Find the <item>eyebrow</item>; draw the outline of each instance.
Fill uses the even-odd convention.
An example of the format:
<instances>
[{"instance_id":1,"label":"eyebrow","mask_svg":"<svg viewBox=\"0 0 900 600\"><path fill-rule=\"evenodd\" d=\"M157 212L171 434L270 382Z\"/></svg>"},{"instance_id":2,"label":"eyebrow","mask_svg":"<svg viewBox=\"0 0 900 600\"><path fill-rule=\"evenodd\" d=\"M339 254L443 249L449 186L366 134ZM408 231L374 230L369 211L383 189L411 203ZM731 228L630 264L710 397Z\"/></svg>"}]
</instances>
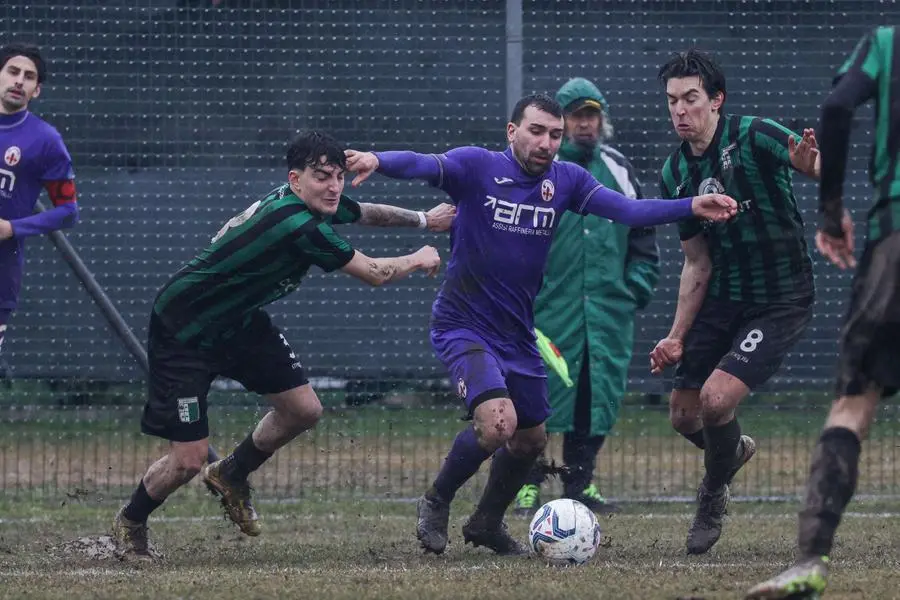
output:
<instances>
[{"instance_id":1,"label":"eyebrow","mask_svg":"<svg viewBox=\"0 0 900 600\"><path fill-rule=\"evenodd\" d=\"M314 167L314 172L322 173L329 176L334 173L341 174L345 172L345 169L336 166L331 170L326 170L324 167L327 165L323 165Z\"/></svg>"},{"instance_id":2,"label":"eyebrow","mask_svg":"<svg viewBox=\"0 0 900 600\"><path fill-rule=\"evenodd\" d=\"M696 88L690 88L690 89L683 93L679 95L672 94L666 91L666 95L671 98L685 97L694 93L700 93L700 90Z\"/></svg>"},{"instance_id":3,"label":"eyebrow","mask_svg":"<svg viewBox=\"0 0 900 600\"><path fill-rule=\"evenodd\" d=\"M24 70L25 74L37 76L37 72L35 70L29 69L23 69L20 67L16 65L9 63L5 66L10 69L23 70Z\"/></svg>"}]
</instances>

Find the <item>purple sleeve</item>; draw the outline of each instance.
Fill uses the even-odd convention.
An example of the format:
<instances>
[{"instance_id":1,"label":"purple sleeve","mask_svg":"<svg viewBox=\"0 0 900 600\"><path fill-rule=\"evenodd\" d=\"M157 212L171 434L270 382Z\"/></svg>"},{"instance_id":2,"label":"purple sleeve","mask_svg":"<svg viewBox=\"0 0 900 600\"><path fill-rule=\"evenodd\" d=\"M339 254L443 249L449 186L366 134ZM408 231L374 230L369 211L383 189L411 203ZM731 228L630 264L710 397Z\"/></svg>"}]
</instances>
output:
<instances>
[{"instance_id":1,"label":"purple sleeve","mask_svg":"<svg viewBox=\"0 0 900 600\"><path fill-rule=\"evenodd\" d=\"M648 227L683 220L693 216L692 207L693 197L676 200L650 199L632 200L620 193L597 184L583 199L575 211L581 214L591 214L599 216L633 227Z\"/></svg>"},{"instance_id":2,"label":"purple sleeve","mask_svg":"<svg viewBox=\"0 0 900 600\"><path fill-rule=\"evenodd\" d=\"M23 218L10 221L14 238L22 238L49 233L58 230L72 227L78 222L78 211L77 204L72 202Z\"/></svg>"},{"instance_id":3,"label":"purple sleeve","mask_svg":"<svg viewBox=\"0 0 900 600\"><path fill-rule=\"evenodd\" d=\"M436 156L428 154L421 154L409 151L387 151L374 153L380 162L377 172L389 177L399 179L423 179L433 183L438 181L441 173L440 164Z\"/></svg>"},{"instance_id":4,"label":"purple sleeve","mask_svg":"<svg viewBox=\"0 0 900 600\"><path fill-rule=\"evenodd\" d=\"M407 179L422 179L452 195L463 190L467 185L470 171L469 167L480 154L488 151L475 147L459 147L442 154L419 154L407 151L378 152L379 164L378 172L392 178Z\"/></svg>"},{"instance_id":5,"label":"purple sleeve","mask_svg":"<svg viewBox=\"0 0 900 600\"><path fill-rule=\"evenodd\" d=\"M75 175L73 170L71 157L60 135L54 131L55 135L50 136L44 147L43 164L41 176L41 181L53 181L74 179Z\"/></svg>"}]
</instances>

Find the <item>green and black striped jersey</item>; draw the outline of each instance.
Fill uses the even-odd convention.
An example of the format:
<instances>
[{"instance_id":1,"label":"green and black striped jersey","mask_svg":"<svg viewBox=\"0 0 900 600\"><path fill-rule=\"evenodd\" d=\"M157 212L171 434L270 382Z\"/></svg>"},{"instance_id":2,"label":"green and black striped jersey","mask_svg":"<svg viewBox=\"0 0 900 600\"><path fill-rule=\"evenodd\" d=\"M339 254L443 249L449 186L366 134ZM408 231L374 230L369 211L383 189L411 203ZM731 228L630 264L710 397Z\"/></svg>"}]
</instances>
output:
<instances>
[{"instance_id":1,"label":"green and black striped jersey","mask_svg":"<svg viewBox=\"0 0 900 600\"><path fill-rule=\"evenodd\" d=\"M806 299L814 294L812 265L804 235L804 227L792 188L792 168L788 151L788 140L794 133L772 120L749 116L722 115L713 139L703 155L694 157L686 141L667 159L662 170L660 186L663 197L675 199L710 193L724 193L734 198L739 204L739 215L727 222L718 224L692 219L679 223L680 238L684 241L700 234L705 235L713 268L706 294L721 299L757 303Z\"/></svg>"},{"instance_id":2,"label":"green and black striped jersey","mask_svg":"<svg viewBox=\"0 0 900 600\"><path fill-rule=\"evenodd\" d=\"M333 225L358 221L361 213L359 204L342 195L336 215L321 215L314 212L285 184L275 189L226 223L212 239L211 244L173 276L158 294L153 309L181 342L195 342L228 336L235 329L241 326L254 310L273 302L292 292L313 264L328 272L344 267L355 253L351 245L334 231Z\"/></svg>"},{"instance_id":3,"label":"green and black striped jersey","mask_svg":"<svg viewBox=\"0 0 900 600\"><path fill-rule=\"evenodd\" d=\"M900 229L900 104L900 72L895 69L900 57L895 39L896 32L895 27L877 27L861 39L854 51L840 68L835 79L835 84L851 73L859 89L852 90L851 109L870 99L875 98L875 136L869 167L870 180L875 189L875 202L868 215L868 237L871 242L879 241L889 234Z\"/></svg>"}]
</instances>

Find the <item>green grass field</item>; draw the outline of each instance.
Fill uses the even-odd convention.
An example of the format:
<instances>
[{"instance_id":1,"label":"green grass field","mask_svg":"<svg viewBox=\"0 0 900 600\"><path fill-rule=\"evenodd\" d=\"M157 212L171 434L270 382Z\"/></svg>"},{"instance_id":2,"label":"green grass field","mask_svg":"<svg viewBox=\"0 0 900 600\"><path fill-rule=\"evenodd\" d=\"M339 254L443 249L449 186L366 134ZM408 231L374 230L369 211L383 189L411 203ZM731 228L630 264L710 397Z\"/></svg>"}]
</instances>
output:
<instances>
[{"instance_id":1,"label":"green grass field","mask_svg":"<svg viewBox=\"0 0 900 600\"><path fill-rule=\"evenodd\" d=\"M783 408L766 400L748 404L739 412L743 430L756 438L760 451L735 480L734 491L741 501L733 503L723 539L707 557L686 557L683 543L693 507L677 500L692 496L702 473L702 455L670 430L665 407L627 404L598 461L598 478L606 496L625 500L623 513L602 521L605 539L595 559L583 567L559 570L532 559L498 559L485 550L461 546L459 528L484 484L486 468L462 490L454 506L450 550L443 557L423 556L414 538L414 499L430 484L461 424L459 408L429 404L428 399L408 395L392 406L343 407L338 394L323 395L327 411L319 427L291 443L252 477L265 530L259 539L244 538L222 517L215 502L195 482L169 500L151 522L152 533L166 560L142 568L103 557L95 538L107 532L113 515L151 462L165 451L165 442L138 434L140 394L129 388L123 400L76 407L53 406L53 392L26 384L15 388L18 402L0 403L0 598L206 598L243 600L273 598L521 599L619 598L738 598L747 587L791 562L799 497L804 485L811 451L827 409L827 401ZM887 406L863 451L858 499L840 531L830 598L900 598L896 585L900 540L897 419L896 407ZM210 414L213 445L226 452L248 432L265 409L239 394L216 394ZM527 523L511 518L512 532L523 537ZM560 491L558 481L545 487L545 501ZM551 455L560 458L560 439L551 439ZM767 497L794 498L787 502L748 501Z\"/></svg>"},{"instance_id":2,"label":"green grass field","mask_svg":"<svg viewBox=\"0 0 900 600\"><path fill-rule=\"evenodd\" d=\"M260 503L264 534L255 540L241 536L233 525L222 519L215 502L194 486L175 497L151 520L151 535L165 559L151 565L138 566L107 558L89 558L74 540L106 533L115 504L72 499L64 505L1 503L0 512L0 598L31 598L71 600L114 598L266 599L270 598L363 599L368 598L425 599L645 599L732 599L791 560L794 537L796 504L733 503L722 541L705 557L688 557L683 550L691 507L680 504L628 504L622 514L601 520L605 538L595 558L585 566L563 569L549 567L534 558L499 558L461 543L459 529L472 503L460 501L454 505L449 552L439 557L422 555L414 536L414 505L400 502L303 502L290 504ZM833 557L836 561L828 598L878 599L898 597L896 581L900 524L897 513L883 514L896 506L856 502L844 522ZM524 536L526 520L509 518L514 534Z\"/></svg>"}]
</instances>

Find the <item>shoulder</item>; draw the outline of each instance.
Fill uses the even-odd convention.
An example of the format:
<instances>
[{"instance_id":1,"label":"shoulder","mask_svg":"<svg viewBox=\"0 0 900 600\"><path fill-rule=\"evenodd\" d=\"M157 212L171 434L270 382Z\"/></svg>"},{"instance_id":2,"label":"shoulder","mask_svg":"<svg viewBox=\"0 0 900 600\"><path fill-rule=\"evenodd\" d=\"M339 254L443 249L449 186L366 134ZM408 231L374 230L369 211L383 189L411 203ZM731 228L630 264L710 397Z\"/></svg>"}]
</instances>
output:
<instances>
[{"instance_id":1,"label":"shoulder","mask_svg":"<svg viewBox=\"0 0 900 600\"><path fill-rule=\"evenodd\" d=\"M62 142L62 136L56 128L48 122L31 112L25 125L29 128L29 132L33 135L40 137L52 142Z\"/></svg>"},{"instance_id":2,"label":"shoulder","mask_svg":"<svg viewBox=\"0 0 900 600\"><path fill-rule=\"evenodd\" d=\"M459 160L476 160L488 158L492 159L503 155L501 153L492 151L476 146L461 146L450 149L436 156L452 158Z\"/></svg>"}]
</instances>

